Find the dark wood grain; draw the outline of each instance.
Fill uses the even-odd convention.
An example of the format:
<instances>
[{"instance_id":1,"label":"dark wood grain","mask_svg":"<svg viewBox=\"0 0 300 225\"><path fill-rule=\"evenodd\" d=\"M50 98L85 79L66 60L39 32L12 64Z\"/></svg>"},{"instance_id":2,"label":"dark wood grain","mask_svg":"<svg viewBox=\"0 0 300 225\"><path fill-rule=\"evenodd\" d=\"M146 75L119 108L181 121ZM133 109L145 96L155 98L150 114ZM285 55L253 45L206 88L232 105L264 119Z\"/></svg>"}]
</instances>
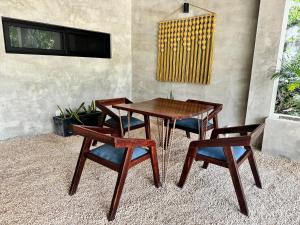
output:
<instances>
[{"instance_id":1,"label":"dark wood grain","mask_svg":"<svg viewBox=\"0 0 300 225\"><path fill-rule=\"evenodd\" d=\"M201 124L200 134L199 135L201 140L205 139L205 135L206 131L219 128L218 123L218 115L221 111L223 107L223 105L219 103L209 102L192 99L188 99L187 102L196 103L202 105L208 105L213 107L213 110L211 110L207 117L204 118L202 123ZM186 128L185 130L188 138L190 137L189 132L195 133L198 134L199 132L199 130L198 129L194 130L195 129L190 129ZM210 126L208 122L212 120L213 122ZM204 168L207 168L208 164L207 165L206 164ZM180 127L175 127L178 128Z\"/></svg>"},{"instance_id":2,"label":"dark wood grain","mask_svg":"<svg viewBox=\"0 0 300 225\"><path fill-rule=\"evenodd\" d=\"M154 183L156 187L160 186L159 168L158 165L156 149L156 141L149 139L142 139L126 138L110 136L107 134L114 134L119 131L111 128L103 128L87 126L73 125L73 130L75 134L83 136L84 138L74 174L70 188L69 193L71 196L76 192L80 179L82 172L86 159L89 159L113 170L118 172L118 176L112 200L110 210L108 214L108 220L113 220L115 217L125 182L127 174L129 169L138 164L150 158L152 167L154 179ZM109 144L116 148L121 148L125 149L123 161L121 164L116 164L112 162L99 157L95 155L90 152L90 148L92 143L92 139L106 144ZM148 147L148 152L144 155L136 159L131 160L132 153L136 147Z\"/></svg>"},{"instance_id":3,"label":"dark wood grain","mask_svg":"<svg viewBox=\"0 0 300 225\"><path fill-rule=\"evenodd\" d=\"M167 99L163 98L157 98L155 99L141 102L137 103L125 104L121 104L113 105L113 108L124 110L126 111L140 113L144 115L152 116L171 120L175 120L187 118L195 116L213 109L213 106L209 105L203 105L191 102L187 102L183 101Z\"/></svg>"},{"instance_id":4,"label":"dark wood grain","mask_svg":"<svg viewBox=\"0 0 300 225\"><path fill-rule=\"evenodd\" d=\"M104 126L113 128L114 129L118 132L117 136L123 136L127 131L128 133L128 128L123 128L120 121L119 115L118 115L112 111L109 107L113 107L114 105L121 104L133 104L131 103L133 102L128 99L123 97L123 98L104 99L95 101L96 106L101 110L103 114L99 126L102 127ZM133 130L145 127L147 134L147 128L144 122L140 124L134 126L130 126L130 130ZM105 118L109 116L110 118L116 122L114 124L110 124L105 121ZM96 145L96 141L94 141L92 145ZM130 112L130 117L132 117L132 112ZM122 128L123 129L123 133L122 130Z\"/></svg>"},{"instance_id":5,"label":"dark wood grain","mask_svg":"<svg viewBox=\"0 0 300 225\"><path fill-rule=\"evenodd\" d=\"M245 160L248 159L255 182L255 183L258 188L262 188L261 182L254 157L253 151L251 145L254 139L256 138L263 132L264 124L256 124L252 125L234 127L222 128L213 130L210 140L192 141L189 146L188 152L186 157L184 165L179 182L178 181L178 186L182 188L186 180L194 160L199 162L199 160L204 161L203 168L207 168L208 164L210 163L224 167L229 169L232 180L241 211L244 214L248 216L249 212L241 181L239 174L238 169ZM211 158L200 154L196 154L197 150L202 147L223 147L224 153L226 160L220 160L215 158ZM238 160L235 160L232 150L232 146L243 146L246 151ZM229 133L237 133L244 136L237 137L219 138L218 137L219 134L226 134Z\"/></svg>"}]
</instances>

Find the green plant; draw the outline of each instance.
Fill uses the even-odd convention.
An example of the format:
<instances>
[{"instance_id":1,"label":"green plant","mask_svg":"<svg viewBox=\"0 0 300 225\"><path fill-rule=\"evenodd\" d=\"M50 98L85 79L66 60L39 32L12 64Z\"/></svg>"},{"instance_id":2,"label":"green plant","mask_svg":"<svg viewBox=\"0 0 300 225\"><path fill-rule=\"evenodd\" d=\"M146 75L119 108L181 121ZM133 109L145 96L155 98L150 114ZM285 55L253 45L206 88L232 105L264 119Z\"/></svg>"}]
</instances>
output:
<instances>
[{"instance_id":1,"label":"green plant","mask_svg":"<svg viewBox=\"0 0 300 225\"><path fill-rule=\"evenodd\" d=\"M298 116L300 115L300 55L299 55L292 59L287 57L283 60L281 68L279 72L273 74L272 79L279 78L278 91L277 95L275 108L275 112L280 113Z\"/></svg>"},{"instance_id":2,"label":"green plant","mask_svg":"<svg viewBox=\"0 0 300 225\"><path fill-rule=\"evenodd\" d=\"M285 40L284 53L284 57L282 62L282 66L279 72L273 74L272 79L278 78L279 79L277 95L276 97L275 112L278 113L292 115L296 116L300 116L300 54L293 57L288 55L295 55L295 52L299 52L300 29L300 0L293 0L292 5L289 11L288 24L288 28L293 27L293 29L287 29L288 34L287 35L288 39Z\"/></svg>"},{"instance_id":3,"label":"green plant","mask_svg":"<svg viewBox=\"0 0 300 225\"><path fill-rule=\"evenodd\" d=\"M288 57L283 60L280 71L274 74L273 74L272 78L279 78L285 82L287 83L288 89L289 91L293 91L300 88L300 54L293 59L291 59Z\"/></svg>"},{"instance_id":4,"label":"green plant","mask_svg":"<svg viewBox=\"0 0 300 225\"><path fill-rule=\"evenodd\" d=\"M300 6L294 5L296 6L292 6L289 12L288 21L288 27L290 27L294 25L295 25L300 22Z\"/></svg>"},{"instance_id":5,"label":"green plant","mask_svg":"<svg viewBox=\"0 0 300 225\"><path fill-rule=\"evenodd\" d=\"M87 109L84 105L82 107L84 111L84 112L89 113L97 111L95 102L93 99L90 105L89 104Z\"/></svg>"},{"instance_id":6,"label":"green plant","mask_svg":"<svg viewBox=\"0 0 300 225\"><path fill-rule=\"evenodd\" d=\"M72 118L76 119L79 123L83 124L83 123L80 119L80 115L82 114L86 114L91 113L97 111L96 107L95 102L96 101L92 100L91 104L87 106L87 108L86 109L85 104L83 101L77 109L65 108L65 112L58 104L57 106L60 112L60 116L65 119L68 119Z\"/></svg>"}]
</instances>

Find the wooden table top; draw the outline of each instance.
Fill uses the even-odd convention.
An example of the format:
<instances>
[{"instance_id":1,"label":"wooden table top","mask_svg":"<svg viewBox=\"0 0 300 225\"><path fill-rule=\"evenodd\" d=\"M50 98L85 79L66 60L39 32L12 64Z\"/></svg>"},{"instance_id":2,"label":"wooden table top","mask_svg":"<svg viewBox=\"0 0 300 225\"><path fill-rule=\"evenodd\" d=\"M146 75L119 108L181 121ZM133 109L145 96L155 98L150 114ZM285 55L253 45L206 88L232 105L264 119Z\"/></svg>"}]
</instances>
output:
<instances>
[{"instance_id":1,"label":"wooden table top","mask_svg":"<svg viewBox=\"0 0 300 225\"><path fill-rule=\"evenodd\" d=\"M208 111L213 109L213 106L205 105L201 105L201 104L182 101L162 98L157 98L151 100L135 103L127 104L123 104L113 105L113 109L114 108L131 112L136 112L145 115L174 120L178 120L196 116L202 113L208 112Z\"/></svg>"}]
</instances>

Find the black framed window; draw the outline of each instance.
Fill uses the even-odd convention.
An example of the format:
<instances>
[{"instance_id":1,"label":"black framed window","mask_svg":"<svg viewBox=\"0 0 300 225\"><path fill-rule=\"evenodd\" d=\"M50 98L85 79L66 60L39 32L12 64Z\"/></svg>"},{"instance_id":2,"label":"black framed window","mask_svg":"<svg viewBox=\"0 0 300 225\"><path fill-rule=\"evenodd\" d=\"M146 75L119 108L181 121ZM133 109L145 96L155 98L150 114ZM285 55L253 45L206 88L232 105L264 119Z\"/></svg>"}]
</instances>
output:
<instances>
[{"instance_id":1,"label":"black framed window","mask_svg":"<svg viewBox=\"0 0 300 225\"><path fill-rule=\"evenodd\" d=\"M33 54L50 55L58 55L73 56L88 57L111 58L110 41L110 34L106 33L96 32L77 29L59 26L14 19L2 17L4 35L5 47L7 53Z\"/></svg>"}]
</instances>

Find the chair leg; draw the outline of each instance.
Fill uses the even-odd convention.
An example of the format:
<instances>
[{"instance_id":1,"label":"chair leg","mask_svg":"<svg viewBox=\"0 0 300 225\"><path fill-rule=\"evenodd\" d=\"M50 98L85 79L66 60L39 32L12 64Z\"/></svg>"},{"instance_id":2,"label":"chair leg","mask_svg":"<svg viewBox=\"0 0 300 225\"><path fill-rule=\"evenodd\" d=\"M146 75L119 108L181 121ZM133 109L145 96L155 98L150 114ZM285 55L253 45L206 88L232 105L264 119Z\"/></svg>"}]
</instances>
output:
<instances>
[{"instance_id":1,"label":"chair leg","mask_svg":"<svg viewBox=\"0 0 300 225\"><path fill-rule=\"evenodd\" d=\"M154 145L151 150L151 159L152 169L153 171L154 183L157 188L161 186L160 178L159 174L159 170L157 156L156 148Z\"/></svg>"},{"instance_id":2,"label":"chair leg","mask_svg":"<svg viewBox=\"0 0 300 225\"><path fill-rule=\"evenodd\" d=\"M248 159L250 166L255 182L256 186L261 189L262 187L262 186L259 174L257 168L257 167L254 156L252 149L251 148L251 153L248 158Z\"/></svg>"},{"instance_id":3,"label":"chair leg","mask_svg":"<svg viewBox=\"0 0 300 225\"><path fill-rule=\"evenodd\" d=\"M194 160L194 158L190 153L191 150L190 149L186 157L183 169L181 175L179 182L177 185L181 188L184 186L186 179L191 168L192 164Z\"/></svg>"},{"instance_id":4,"label":"chair leg","mask_svg":"<svg viewBox=\"0 0 300 225\"><path fill-rule=\"evenodd\" d=\"M114 192L111 204L110 209L108 216L108 220L111 221L115 219L116 212L119 204L120 199L124 185L127 175L129 169L130 161L131 161L132 149L128 149L126 153L122 168L118 175L117 181Z\"/></svg>"},{"instance_id":5,"label":"chair leg","mask_svg":"<svg viewBox=\"0 0 300 225\"><path fill-rule=\"evenodd\" d=\"M208 162L204 162L202 168L207 169L209 164Z\"/></svg>"},{"instance_id":6,"label":"chair leg","mask_svg":"<svg viewBox=\"0 0 300 225\"><path fill-rule=\"evenodd\" d=\"M190 133L189 131L186 131L186 134L187 138L191 139L189 138L191 138Z\"/></svg>"},{"instance_id":7,"label":"chair leg","mask_svg":"<svg viewBox=\"0 0 300 225\"><path fill-rule=\"evenodd\" d=\"M97 141L95 140L93 140L92 145L92 146L96 146L97 145Z\"/></svg>"},{"instance_id":8,"label":"chair leg","mask_svg":"<svg viewBox=\"0 0 300 225\"><path fill-rule=\"evenodd\" d=\"M100 116L100 120L99 127L101 127L102 128L105 121L106 116L107 115L103 114ZM97 140L93 140L92 145L92 146L96 146L97 144Z\"/></svg>"},{"instance_id":9,"label":"chair leg","mask_svg":"<svg viewBox=\"0 0 300 225\"><path fill-rule=\"evenodd\" d=\"M89 150L92 140L90 139L85 138L83 141L83 142L77 163L75 171L73 177L71 185L69 191L69 195L72 195L76 193L77 189L81 176L84 166L86 160L85 153L87 153Z\"/></svg>"},{"instance_id":10,"label":"chair leg","mask_svg":"<svg viewBox=\"0 0 300 225\"><path fill-rule=\"evenodd\" d=\"M151 135L150 124L150 120L149 116L145 115L144 116L145 129L146 139L151 139Z\"/></svg>"},{"instance_id":11,"label":"chair leg","mask_svg":"<svg viewBox=\"0 0 300 225\"><path fill-rule=\"evenodd\" d=\"M224 152L226 156L230 173L235 190L236 194L239 204L241 212L245 215L248 216L248 214L249 214L245 196L244 194L242 185L238 171L238 168L235 160L233 157L233 156L232 152L230 148L226 149L226 147Z\"/></svg>"},{"instance_id":12,"label":"chair leg","mask_svg":"<svg viewBox=\"0 0 300 225\"><path fill-rule=\"evenodd\" d=\"M199 139L200 140L204 140L203 134L204 134L202 127L200 130Z\"/></svg>"}]
</instances>

